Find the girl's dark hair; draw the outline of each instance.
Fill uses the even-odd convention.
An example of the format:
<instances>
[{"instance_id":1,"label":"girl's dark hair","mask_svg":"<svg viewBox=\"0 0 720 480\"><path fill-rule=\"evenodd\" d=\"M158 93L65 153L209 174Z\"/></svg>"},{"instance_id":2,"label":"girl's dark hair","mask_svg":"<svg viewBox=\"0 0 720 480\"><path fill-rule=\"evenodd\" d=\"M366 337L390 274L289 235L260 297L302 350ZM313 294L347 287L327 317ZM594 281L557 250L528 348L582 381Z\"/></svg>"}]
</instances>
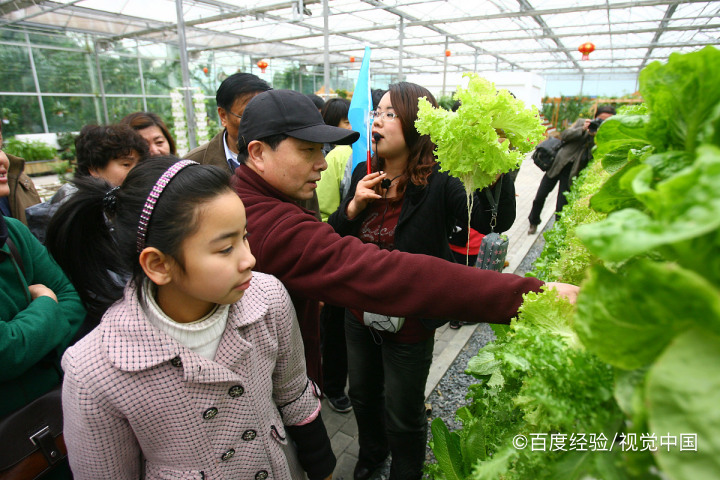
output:
<instances>
[{"instance_id":1,"label":"girl's dark hair","mask_svg":"<svg viewBox=\"0 0 720 480\"><path fill-rule=\"evenodd\" d=\"M417 118L418 108L418 100L424 96L436 109L439 105L433 95L424 87L408 82L400 82L389 86L390 99L394 110L398 117L395 121L401 122L405 142L409 149L408 161L405 173L407 177L398 183L398 198L404 193L408 179L416 185L427 185L427 179L431 173L436 162L434 155L435 145L431 140L429 135L420 135L414 125ZM372 166L374 171L384 170L385 160L375 154L372 160Z\"/></svg>"},{"instance_id":2,"label":"girl's dark hair","mask_svg":"<svg viewBox=\"0 0 720 480\"><path fill-rule=\"evenodd\" d=\"M113 194L109 194L112 187L104 180L91 177L75 179L76 192L63 204L50 221L47 234L47 248L72 282L86 305L103 311L123 295L115 286L117 274L131 275L138 290L145 275L139 263L136 241L139 217L148 195L162 174L179 159L173 156L159 156L148 162L141 163L131 170L123 183ZM176 174L162 192L155 206L147 229L146 246L153 247L174 258L183 269L184 261L181 249L182 241L198 229L198 206L230 190L229 175L223 168L207 165L190 165Z\"/></svg>"},{"instance_id":3,"label":"girl's dark hair","mask_svg":"<svg viewBox=\"0 0 720 480\"><path fill-rule=\"evenodd\" d=\"M128 155L134 150L138 153L141 161L147 157L149 149L147 142L135 131L127 125L117 124L119 125L87 125L83 127L75 141L77 165L75 177L90 176L90 169L101 169L106 167L111 160L121 158Z\"/></svg>"},{"instance_id":4,"label":"girl's dark hair","mask_svg":"<svg viewBox=\"0 0 720 480\"><path fill-rule=\"evenodd\" d=\"M328 100L324 105L321 112L324 122L328 125L338 127L341 121L348 118L348 114L350 103L347 99L336 97Z\"/></svg>"},{"instance_id":5,"label":"girl's dark hair","mask_svg":"<svg viewBox=\"0 0 720 480\"><path fill-rule=\"evenodd\" d=\"M160 129L167 141L170 147L170 151L171 155L177 155L175 140L172 137L168 128L163 121L157 114L150 112L136 112L128 115L122 119L120 123L130 126L135 131L144 129L152 126L156 126Z\"/></svg>"}]
</instances>

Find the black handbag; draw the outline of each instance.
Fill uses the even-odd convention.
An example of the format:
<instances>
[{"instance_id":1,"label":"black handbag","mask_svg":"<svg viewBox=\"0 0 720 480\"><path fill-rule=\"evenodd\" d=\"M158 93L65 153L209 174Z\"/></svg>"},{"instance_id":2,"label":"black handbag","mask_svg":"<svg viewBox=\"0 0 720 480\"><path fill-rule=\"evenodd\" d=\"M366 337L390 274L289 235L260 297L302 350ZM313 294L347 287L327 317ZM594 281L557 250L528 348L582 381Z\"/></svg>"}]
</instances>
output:
<instances>
[{"instance_id":1,"label":"black handbag","mask_svg":"<svg viewBox=\"0 0 720 480\"><path fill-rule=\"evenodd\" d=\"M493 270L500 272L504 269L505 258L507 254L509 241L507 236L493 232L496 225L498 210L498 204L503 178L501 175L496 189L494 199L489 189L485 189L486 195L491 206L491 232L483 237L475 266L480 269Z\"/></svg>"},{"instance_id":2,"label":"black handbag","mask_svg":"<svg viewBox=\"0 0 720 480\"><path fill-rule=\"evenodd\" d=\"M562 145L562 141L559 139L551 136L539 144L538 145L532 155L535 165L543 171L548 171L551 167L559 150Z\"/></svg>"},{"instance_id":3,"label":"black handbag","mask_svg":"<svg viewBox=\"0 0 720 480\"><path fill-rule=\"evenodd\" d=\"M2 444L0 451L0 480L30 480L39 479L59 466L67 463L67 452L62 435L63 425L61 397L61 384L52 390L12 413L0 419L0 437ZM11 239L7 237L6 242L10 250L11 257L25 276L25 271L23 263L18 251Z\"/></svg>"},{"instance_id":4,"label":"black handbag","mask_svg":"<svg viewBox=\"0 0 720 480\"><path fill-rule=\"evenodd\" d=\"M25 406L0 420L0 436L3 442L3 447L0 451L0 480L25 480L38 479L66 462L67 453L62 434L63 425L61 399L61 385L57 387Z\"/></svg>"}]
</instances>

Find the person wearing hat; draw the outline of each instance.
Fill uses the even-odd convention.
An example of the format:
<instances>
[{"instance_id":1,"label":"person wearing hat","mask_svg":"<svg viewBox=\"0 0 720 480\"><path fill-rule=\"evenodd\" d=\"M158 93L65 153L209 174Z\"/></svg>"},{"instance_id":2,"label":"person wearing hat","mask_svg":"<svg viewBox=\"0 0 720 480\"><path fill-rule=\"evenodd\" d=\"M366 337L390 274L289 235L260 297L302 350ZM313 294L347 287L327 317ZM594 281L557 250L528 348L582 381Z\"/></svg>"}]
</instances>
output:
<instances>
[{"instance_id":1,"label":"person wearing hat","mask_svg":"<svg viewBox=\"0 0 720 480\"><path fill-rule=\"evenodd\" d=\"M222 81L216 93L217 110L222 126L225 128L208 142L195 148L186 154L183 158L193 160L201 164L215 165L221 168L227 168L231 175L239 165L237 157L238 153L238 129L246 106L253 97L263 92L271 89L269 84L255 75L250 73L239 72L231 75ZM316 213L316 217L320 218L320 210L317 196L314 192L312 197L299 203L304 207Z\"/></svg>"},{"instance_id":2,"label":"person wearing hat","mask_svg":"<svg viewBox=\"0 0 720 480\"><path fill-rule=\"evenodd\" d=\"M358 132L326 125L313 103L305 95L289 90L271 90L257 95L248 103L239 127L239 166L232 180L233 187L245 204L251 250L256 258L256 270L277 276L289 291L297 313L303 340L309 377L321 384L319 317L319 301L389 316L446 319L507 324L516 315L524 293L541 290L541 280L468 267L430 256L394 251L381 250L352 236L341 237L332 228L295 203L312 196L326 164L322 151L324 142L339 145L352 144L359 136ZM560 283L550 283L573 302L579 287ZM368 478L374 465L357 464L354 478ZM384 178L385 174L376 171L375 176Z\"/></svg>"}]
</instances>

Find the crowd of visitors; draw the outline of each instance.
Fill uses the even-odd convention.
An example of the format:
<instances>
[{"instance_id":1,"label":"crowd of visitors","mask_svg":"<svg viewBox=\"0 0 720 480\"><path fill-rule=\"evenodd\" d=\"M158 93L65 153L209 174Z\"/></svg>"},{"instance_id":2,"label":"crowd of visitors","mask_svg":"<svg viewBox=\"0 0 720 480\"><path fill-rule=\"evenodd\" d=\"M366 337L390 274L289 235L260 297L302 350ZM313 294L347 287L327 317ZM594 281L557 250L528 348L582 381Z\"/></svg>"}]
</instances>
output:
<instances>
[{"instance_id":1,"label":"crowd of visitors","mask_svg":"<svg viewBox=\"0 0 720 480\"><path fill-rule=\"evenodd\" d=\"M421 479L427 438L424 391L432 359L435 328L449 321L507 323L516 315L524 293L540 290L542 281L470 267L467 256L453 255L448 238L468 215L465 190L460 181L439 169L431 139L415 130L419 97L438 105L429 90L406 81L390 85L388 91L374 91L374 109L371 113L372 159L353 168L351 144L360 137L348 120L349 101L338 98L325 101L288 90L275 90L253 74L238 73L223 80L216 94L217 110L223 129L213 139L189 152L179 152L164 120L152 112L132 112L116 125L87 125L77 135L75 176L46 202L42 202L19 158L0 153L0 330L0 358L3 362L0 432L7 420L62 387L63 438L49 437L50 451L63 452L44 457L45 478L228 478L331 479L336 462L320 410L323 395L334 410L356 416L360 447L354 479L368 480L391 455L390 479ZM499 195L495 232L507 231L516 219L514 183L501 177L488 190ZM491 208L486 192L476 191L469 225L479 234L490 232ZM552 282L561 294L574 301L578 287Z\"/></svg>"}]
</instances>

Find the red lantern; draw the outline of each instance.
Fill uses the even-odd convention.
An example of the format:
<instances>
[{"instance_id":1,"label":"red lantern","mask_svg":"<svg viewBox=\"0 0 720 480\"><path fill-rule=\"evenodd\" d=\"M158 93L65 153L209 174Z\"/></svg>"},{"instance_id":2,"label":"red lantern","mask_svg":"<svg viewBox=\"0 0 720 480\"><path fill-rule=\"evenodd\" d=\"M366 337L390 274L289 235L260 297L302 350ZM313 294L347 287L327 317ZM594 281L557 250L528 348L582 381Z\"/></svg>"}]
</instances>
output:
<instances>
[{"instance_id":1,"label":"red lantern","mask_svg":"<svg viewBox=\"0 0 720 480\"><path fill-rule=\"evenodd\" d=\"M589 54L593 52L595 48L594 44L590 42L585 42L578 47L578 51L582 53L582 60L588 60L589 58Z\"/></svg>"},{"instance_id":2,"label":"red lantern","mask_svg":"<svg viewBox=\"0 0 720 480\"><path fill-rule=\"evenodd\" d=\"M202 72L203 70L203 73L207 76L209 74L209 70L208 67L203 67Z\"/></svg>"},{"instance_id":3,"label":"red lantern","mask_svg":"<svg viewBox=\"0 0 720 480\"><path fill-rule=\"evenodd\" d=\"M350 63L354 63L355 62L355 58L354 56L350 56Z\"/></svg>"},{"instance_id":4,"label":"red lantern","mask_svg":"<svg viewBox=\"0 0 720 480\"><path fill-rule=\"evenodd\" d=\"M261 69L261 73L265 73L265 70L268 66L269 65L267 61L263 60L259 60L256 65Z\"/></svg>"},{"instance_id":5,"label":"red lantern","mask_svg":"<svg viewBox=\"0 0 720 480\"><path fill-rule=\"evenodd\" d=\"M446 57L450 57L451 55L451 51L449 50L445 50L445 55Z\"/></svg>"}]
</instances>

